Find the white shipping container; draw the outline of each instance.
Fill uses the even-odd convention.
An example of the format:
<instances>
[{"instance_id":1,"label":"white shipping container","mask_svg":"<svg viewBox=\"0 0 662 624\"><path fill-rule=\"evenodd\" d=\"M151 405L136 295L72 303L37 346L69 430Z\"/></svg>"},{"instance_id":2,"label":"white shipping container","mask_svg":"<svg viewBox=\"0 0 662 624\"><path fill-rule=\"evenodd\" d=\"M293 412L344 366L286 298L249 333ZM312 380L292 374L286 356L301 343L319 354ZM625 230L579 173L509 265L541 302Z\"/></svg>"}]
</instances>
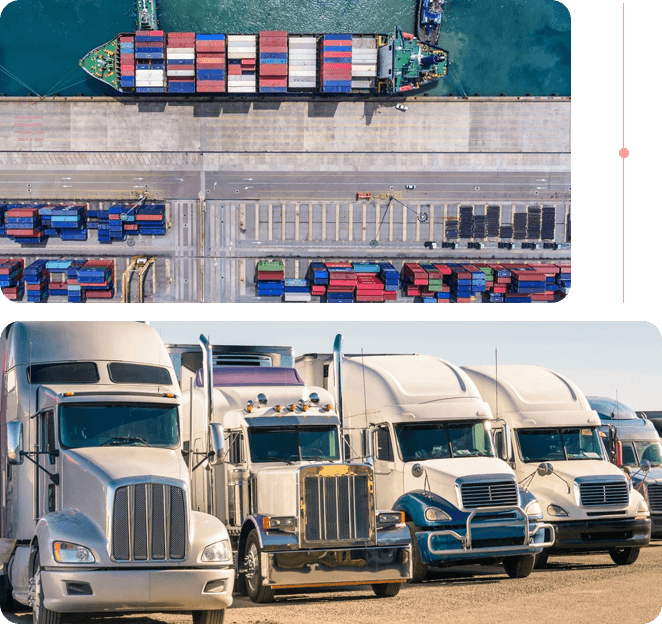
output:
<instances>
[{"instance_id":1,"label":"white shipping container","mask_svg":"<svg viewBox=\"0 0 662 624\"><path fill-rule=\"evenodd\" d=\"M170 68L167 72L168 77L169 76L180 77L191 76L195 76L195 70L191 69L192 70L170 70Z\"/></svg>"},{"instance_id":2,"label":"white shipping container","mask_svg":"<svg viewBox=\"0 0 662 624\"><path fill-rule=\"evenodd\" d=\"M171 56L171 54L194 54L195 50L196 49L192 47L190 48L173 48L171 47L167 49L168 55L169 56Z\"/></svg>"},{"instance_id":3,"label":"white shipping container","mask_svg":"<svg viewBox=\"0 0 662 624\"><path fill-rule=\"evenodd\" d=\"M165 86L165 81L149 80L140 81L136 80L136 87L161 87Z\"/></svg>"},{"instance_id":4,"label":"white shipping container","mask_svg":"<svg viewBox=\"0 0 662 624\"><path fill-rule=\"evenodd\" d=\"M227 57L229 59L235 60L238 59L255 59L256 57L255 53L237 52L228 52Z\"/></svg>"},{"instance_id":5,"label":"white shipping container","mask_svg":"<svg viewBox=\"0 0 662 624\"><path fill-rule=\"evenodd\" d=\"M252 82L254 83L256 79L254 75L242 75L240 76L236 75L228 76L228 81L239 84L240 83L248 83Z\"/></svg>"},{"instance_id":6,"label":"white shipping container","mask_svg":"<svg viewBox=\"0 0 662 624\"><path fill-rule=\"evenodd\" d=\"M245 87L236 87L228 85L227 93L255 93L256 91L255 85L251 88Z\"/></svg>"},{"instance_id":7,"label":"white shipping container","mask_svg":"<svg viewBox=\"0 0 662 624\"><path fill-rule=\"evenodd\" d=\"M305 77L314 76L316 75L316 71L307 69L305 70L294 70L289 72L290 77L291 76L301 76Z\"/></svg>"},{"instance_id":8,"label":"white shipping container","mask_svg":"<svg viewBox=\"0 0 662 624\"><path fill-rule=\"evenodd\" d=\"M289 293L284 293L284 298L285 302L311 302L311 293L301 293L295 292Z\"/></svg>"},{"instance_id":9,"label":"white shipping container","mask_svg":"<svg viewBox=\"0 0 662 624\"><path fill-rule=\"evenodd\" d=\"M316 61L312 60L291 59L289 66L291 68L298 69L302 69L310 67L316 67Z\"/></svg>"},{"instance_id":10,"label":"white shipping container","mask_svg":"<svg viewBox=\"0 0 662 624\"><path fill-rule=\"evenodd\" d=\"M317 55L314 50L308 51L293 51L291 50L289 54L290 58L296 58L315 59Z\"/></svg>"},{"instance_id":11,"label":"white shipping container","mask_svg":"<svg viewBox=\"0 0 662 624\"><path fill-rule=\"evenodd\" d=\"M141 78L149 79L160 78L164 77L164 70L136 70L135 75L136 79Z\"/></svg>"},{"instance_id":12,"label":"white shipping container","mask_svg":"<svg viewBox=\"0 0 662 624\"><path fill-rule=\"evenodd\" d=\"M256 35L228 35L227 40L229 44L235 42L251 42L255 43L256 39Z\"/></svg>"}]
</instances>

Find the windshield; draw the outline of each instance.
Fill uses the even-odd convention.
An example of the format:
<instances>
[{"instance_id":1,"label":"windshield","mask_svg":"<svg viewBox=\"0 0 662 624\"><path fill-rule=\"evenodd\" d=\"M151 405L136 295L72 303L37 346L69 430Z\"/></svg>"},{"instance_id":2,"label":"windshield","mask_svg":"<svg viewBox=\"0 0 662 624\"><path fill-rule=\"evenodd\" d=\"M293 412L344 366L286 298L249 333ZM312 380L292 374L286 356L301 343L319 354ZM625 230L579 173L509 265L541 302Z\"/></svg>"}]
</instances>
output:
<instances>
[{"instance_id":1,"label":"windshield","mask_svg":"<svg viewBox=\"0 0 662 624\"><path fill-rule=\"evenodd\" d=\"M267 428L249 428L249 440L252 462L284 461L289 462L297 462L301 460L339 460L338 436L336 427L320 427L302 426L275 429Z\"/></svg>"},{"instance_id":2,"label":"windshield","mask_svg":"<svg viewBox=\"0 0 662 624\"><path fill-rule=\"evenodd\" d=\"M623 444L623 461L624 465L634 466L638 467L642 461L647 460L654 466L658 466L662 464L662 444L658 441L634 441L632 442ZM635 450L633 453L633 446Z\"/></svg>"},{"instance_id":3,"label":"windshield","mask_svg":"<svg viewBox=\"0 0 662 624\"><path fill-rule=\"evenodd\" d=\"M462 422L431 422L411 424L396 424L394 427L403 461L413 461L419 459L426 459L460 457L494 457L488 426L482 421L464 421Z\"/></svg>"},{"instance_id":4,"label":"windshield","mask_svg":"<svg viewBox=\"0 0 662 624\"><path fill-rule=\"evenodd\" d=\"M588 460L603 459L602 448L596 428L552 428L548 429L539 429L521 430L517 432L522 458L526 462L534 462L558 460Z\"/></svg>"},{"instance_id":5,"label":"windshield","mask_svg":"<svg viewBox=\"0 0 662 624\"><path fill-rule=\"evenodd\" d=\"M173 405L139 404L120 403L116 404L78 404L61 404L59 414L59 432L61 445L66 448L76 448L121 445L149 446L175 448L179 440L177 407Z\"/></svg>"}]
</instances>

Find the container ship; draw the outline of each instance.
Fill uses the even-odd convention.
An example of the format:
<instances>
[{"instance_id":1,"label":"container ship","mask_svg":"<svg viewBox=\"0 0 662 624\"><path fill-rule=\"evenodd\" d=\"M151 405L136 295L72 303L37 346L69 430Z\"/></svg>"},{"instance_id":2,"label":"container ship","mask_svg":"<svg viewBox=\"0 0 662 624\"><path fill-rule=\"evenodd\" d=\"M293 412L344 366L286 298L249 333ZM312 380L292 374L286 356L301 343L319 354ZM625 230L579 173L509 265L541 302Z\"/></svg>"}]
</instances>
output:
<instances>
[{"instance_id":1,"label":"container ship","mask_svg":"<svg viewBox=\"0 0 662 624\"><path fill-rule=\"evenodd\" d=\"M119 35L88 53L80 62L81 67L90 75L124 94L217 94L240 95L260 94L341 95L347 94L394 95L416 90L439 80L448 73L448 53L439 47L419 40L397 27L393 34L294 34L283 31L262 31L257 34L198 34L190 32L169 33L159 30L155 0L138 0L137 31Z\"/></svg>"}]
</instances>

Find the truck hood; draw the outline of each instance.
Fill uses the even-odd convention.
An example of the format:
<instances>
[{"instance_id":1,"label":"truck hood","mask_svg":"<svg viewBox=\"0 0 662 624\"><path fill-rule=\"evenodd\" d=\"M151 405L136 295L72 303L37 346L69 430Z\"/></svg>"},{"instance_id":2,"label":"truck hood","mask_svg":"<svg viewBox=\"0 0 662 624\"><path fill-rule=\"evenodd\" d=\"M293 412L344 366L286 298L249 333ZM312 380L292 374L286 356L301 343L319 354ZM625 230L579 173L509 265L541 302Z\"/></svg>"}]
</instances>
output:
<instances>
[{"instance_id":1,"label":"truck hood","mask_svg":"<svg viewBox=\"0 0 662 624\"><path fill-rule=\"evenodd\" d=\"M515 475L512 469L502 460L492 457L472 457L468 458L455 458L426 460L407 462L404 467L404 492L424 488L425 475L419 478L413 476L411 470L413 465L419 463L427 472L431 491L440 496L454 505L458 506L457 492L455 486L458 479L470 480L485 477L494 477L515 480Z\"/></svg>"},{"instance_id":2,"label":"truck hood","mask_svg":"<svg viewBox=\"0 0 662 624\"><path fill-rule=\"evenodd\" d=\"M134 478L138 482L178 480L187 491L188 472L179 450L131 446L121 447L97 447L65 450L61 454L62 478L61 482L63 502L63 507L80 510L96 523L104 533L109 512L108 507L111 503L109 496L109 484L125 479Z\"/></svg>"}]
</instances>

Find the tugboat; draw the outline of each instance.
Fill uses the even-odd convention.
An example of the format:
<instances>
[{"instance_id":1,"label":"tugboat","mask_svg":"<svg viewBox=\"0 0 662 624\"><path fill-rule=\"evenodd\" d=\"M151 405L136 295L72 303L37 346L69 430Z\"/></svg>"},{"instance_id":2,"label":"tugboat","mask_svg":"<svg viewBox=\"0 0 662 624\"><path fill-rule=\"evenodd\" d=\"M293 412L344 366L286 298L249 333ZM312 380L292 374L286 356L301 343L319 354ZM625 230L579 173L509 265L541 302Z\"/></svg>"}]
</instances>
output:
<instances>
[{"instance_id":1,"label":"tugboat","mask_svg":"<svg viewBox=\"0 0 662 624\"><path fill-rule=\"evenodd\" d=\"M422 41L435 45L438 41L442 20L442 14L445 0L419 0L418 16L417 23L417 38Z\"/></svg>"}]
</instances>

